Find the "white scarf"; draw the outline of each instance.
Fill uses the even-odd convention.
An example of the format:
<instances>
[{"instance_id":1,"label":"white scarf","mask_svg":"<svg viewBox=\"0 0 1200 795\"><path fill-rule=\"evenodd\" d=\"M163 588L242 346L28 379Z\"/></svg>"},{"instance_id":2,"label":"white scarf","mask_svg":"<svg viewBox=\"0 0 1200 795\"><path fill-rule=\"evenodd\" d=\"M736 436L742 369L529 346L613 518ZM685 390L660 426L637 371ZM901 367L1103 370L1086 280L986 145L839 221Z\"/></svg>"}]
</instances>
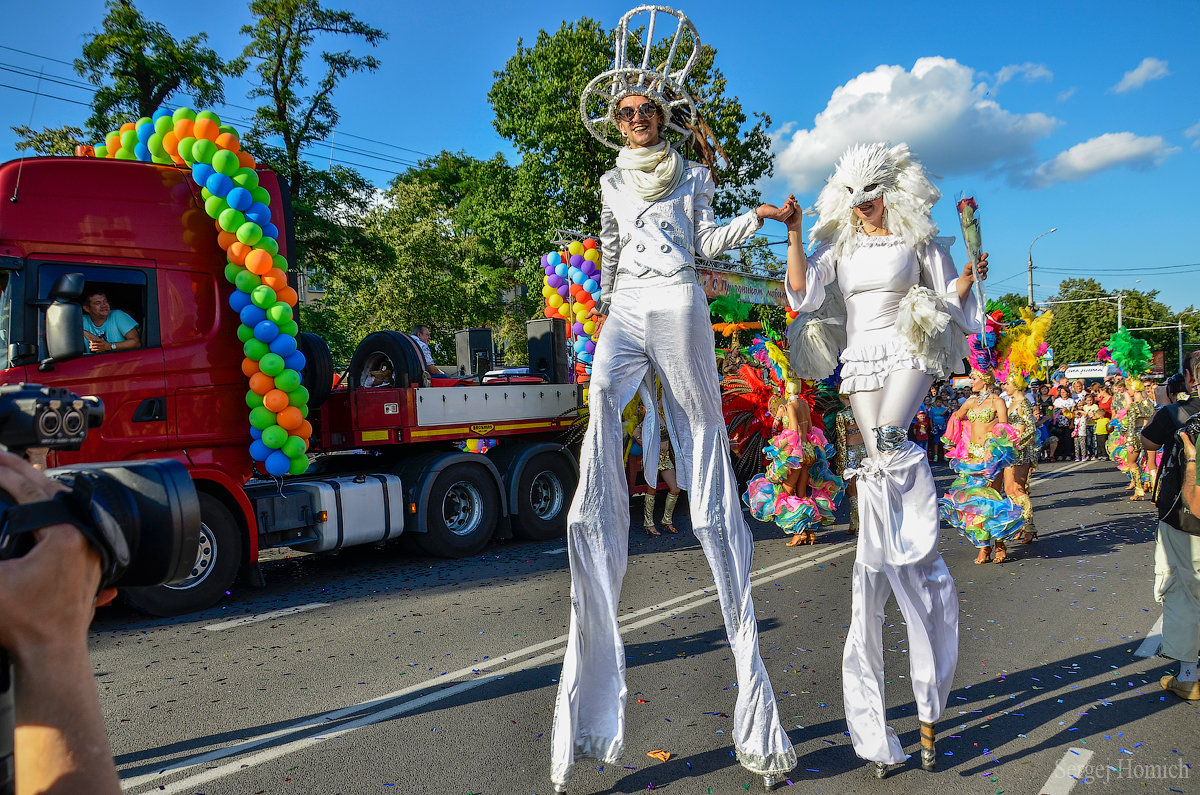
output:
<instances>
[{"instance_id":1,"label":"white scarf","mask_svg":"<svg viewBox=\"0 0 1200 795\"><path fill-rule=\"evenodd\" d=\"M664 140L654 146L641 148L624 147L619 151L616 162L617 166L622 169L624 178L639 197L648 202L655 202L671 194L681 182L684 172L684 161L681 155L671 147L669 141Z\"/></svg>"}]
</instances>

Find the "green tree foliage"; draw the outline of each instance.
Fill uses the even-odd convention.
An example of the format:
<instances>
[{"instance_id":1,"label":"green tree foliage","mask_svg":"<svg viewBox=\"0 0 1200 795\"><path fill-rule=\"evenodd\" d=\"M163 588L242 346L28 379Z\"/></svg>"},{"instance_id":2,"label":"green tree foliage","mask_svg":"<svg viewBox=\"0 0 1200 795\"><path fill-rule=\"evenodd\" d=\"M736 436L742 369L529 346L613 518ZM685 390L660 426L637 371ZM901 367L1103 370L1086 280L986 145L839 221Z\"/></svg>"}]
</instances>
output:
<instances>
[{"instance_id":1,"label":"green tree foliage","mask_svg":"<svg viewBox=\"0 0 1200 795\"><path fill-rule=\"evenodd\" d=\"M22 124L10 127L18 137L15 147L20 150L31 150L34 154L49 156L67 156L74 155L75 147L85 143L87 136L79 127L67 126L59 128L44 128L38 131Z\"/></svg>"},{"instance_id":2,"label":"green tree foliage","mask_svg":"<svg viewBox=\"0 0 1200 795\"><path fill-rule=\"evenodd\" d=\"M454 360L453 331L469 326L490 326L501 320L502 310L498 298L510 275L502 260L475 234L456 232L453 211L442 202L438 190L430 185L398 180L385 194L382 203L363 217L363 246L342 252L337 266L326 275L326 291L317 308L307 316L310 328L324 335L339 361L348 361L358 343L369 330L388 329L407 330L416 323L432 326L435 358L441 363Z\"/></svg>"}]
</instances>

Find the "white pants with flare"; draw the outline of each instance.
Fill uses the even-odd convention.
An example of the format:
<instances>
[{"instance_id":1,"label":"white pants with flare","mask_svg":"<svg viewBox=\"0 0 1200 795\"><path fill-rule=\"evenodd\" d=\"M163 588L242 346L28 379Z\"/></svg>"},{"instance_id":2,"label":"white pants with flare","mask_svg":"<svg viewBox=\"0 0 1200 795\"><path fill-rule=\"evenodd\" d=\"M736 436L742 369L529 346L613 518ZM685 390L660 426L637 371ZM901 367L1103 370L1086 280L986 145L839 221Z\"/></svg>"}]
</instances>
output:
<instances>
[{"instance_id":1,"label":"white pants with flare","mask_svg":"<svg viewBox=\"0 0 1200 795\"><path fill-rule=\"evenodd\" d=\"M887 596L894 593L907 627L910 677L920 721L934 723L942 714L950 692L958 656L958 607L955 583L937 549L939 526L936 489L925 451L912 442L892 453L879 452L873 429L887 424L907 428L932 379L921 371L909 370L890 373L882 389L851 394L852 408L869 455L852 474L857 476L860 524L852 582L852 617L843 656L843 688L847 722L856 754L865 760L894 764L906 758L895 731L887 725L884 696L883 620Z\"/></svg>"},{"instance_id":2,"label":"white pants with flare","mask_svg":"<svg viewBox=\"0 0 1200 795\"><path fill-rule=\"evenodd\" d=\"M618 602L628 554L629 498L622 457L622 412L649 371L662 381L664 411L670 431L680 486L687 490L691 524L712 569L735 665L738 685L732 736L740 763L754 774L785 773L797 764L794 749L780 722L775 697L759 651L750 577L754 542L743 514L729 453L712 342L711 320L703 288L695 283L674 283L661 287L624 286L614 294L607 320L597 345L589 393L590 422L582 445L579 485L568 515L568 551L572 584L570 628L553 721L551 780L565 786L577 756L615 762L623 751L626 695L625 654L618 624Z\"/></svg>"}]
</instances>

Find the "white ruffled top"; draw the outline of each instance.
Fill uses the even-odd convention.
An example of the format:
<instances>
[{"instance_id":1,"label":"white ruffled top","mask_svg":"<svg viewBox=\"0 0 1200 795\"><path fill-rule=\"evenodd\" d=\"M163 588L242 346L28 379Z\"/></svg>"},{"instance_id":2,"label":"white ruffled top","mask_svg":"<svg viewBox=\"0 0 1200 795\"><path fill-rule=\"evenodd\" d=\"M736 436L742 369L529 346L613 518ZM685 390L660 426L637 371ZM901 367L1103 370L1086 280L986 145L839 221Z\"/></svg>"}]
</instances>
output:
<instances>
[{"instance_id":1,"label":"white ruffled top","mask_svg":"<svg viewBox=\"0 0 1200 795\"><path fill-rule=\"evenodd\" d=\"M944 365L931 356L915 352L897 330L902 301L913 286L922 285L936 293L959 334L969 334L970 319L980 312L973 292L963 302L958 299L956 283L959 273L948 253L934 241L926 245L922 256L899 235L879 236L860 235L855 248L845 263L836 262L831 246L821 244L807 259L806 289L802 293L792 290L785 278L785 286L791 309L801 312L816 312L825 300L825 287L836 279L845 300L847 315L847 345L841 355L843 392L868 391L881 388L887 375L898 370L917 369L936 375L945 375Z\"/></svg>"}]
</instances>

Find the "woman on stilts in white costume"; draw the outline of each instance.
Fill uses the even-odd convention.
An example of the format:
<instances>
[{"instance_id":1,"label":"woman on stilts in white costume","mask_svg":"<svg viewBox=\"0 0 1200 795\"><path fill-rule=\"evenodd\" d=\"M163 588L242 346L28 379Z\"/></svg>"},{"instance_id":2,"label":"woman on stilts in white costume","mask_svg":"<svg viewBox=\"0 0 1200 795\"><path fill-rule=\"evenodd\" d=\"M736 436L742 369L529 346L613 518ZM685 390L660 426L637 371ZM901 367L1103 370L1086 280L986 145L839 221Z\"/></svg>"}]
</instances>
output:
<instances>
[{"instance_id":1,"label":"woman on stilts in white costume","mask_svg":"<svg viewBox=\"0 0 1200 795\"><path fill-rule=\"evenodd\" d=\"M957 662L958 608L954 581L937 549L939 522L935 485L924 450L907 440L906 431L933 379L946 377L966 354L966 336L978 323L979 307L971 288L976 275L986 277L986 254L959 274L948 254L934 239L937 231L929 213L940 194L906 145L875 144L852 147L844 153L815 204L818 220L809 238L819 245L805 257L799 212L789 217L786 291L793 310L819 314L826 297L826 287L835 281L846 303L846 346L842 353L842 393L847 393L867 451L867 458L843 476L857 479L860 525L853 575L852 619L843 656L843 687L847 722L856 754L872 763L877 778L907 757L894 730L886 724L882 632L885 601L893 591L908 627L910 673L921 726L921 760L925 770L936 768L933 725L945 707Z\"/></svg>"},{"instance_id":2,"label":"woman on stilts in white costume","mask_svg":"<svg viewBox=\"0 0 1200 795\"><path fill-rule=\"evenodd\" d=\"M712 568L738 680L732 735L739 762L771 787L797 763L793 746L780 722L775 697L761 657L749 582L754 542L742 513L721 406L708 303L695 269L695 256L713 257L751 237L767 217L783 221L793 209L762 205L719 227L711 205L715 187L708 167L684 160L661 134L669 128L686 137L696 106L682 85L700 50L693 24L677 12L657 6L645 28L652 37L656 19L678 25L671 51L675 55L683 31L690 33L691 54L682 68L648 66L650 46L640 67L625 60L630 17L650 7L626 13L617 29L616 68L595 78L585 90L580 110L592 135L618 151L616 167L602 176L602 295L594 313L600 329L589 388L589 424L582 444L579 485L568 515L568 551L572 582L570 629L555 710L551 746L551 779L556 792L565 792L577 758L589 757L613 764L623 752L626 692L624 651L616 612L628 555L629 498L622 460L622 410L639 390L647 406L643 430L643 449L657 449L659 433L653 386L655 375L661 381L663 408L680 486L687 490L691 526ZM657 456L645 456L646 481L657 481ZM616 126L626 143L618 147L604 132Z\"/></svg>"}]
</instances>

